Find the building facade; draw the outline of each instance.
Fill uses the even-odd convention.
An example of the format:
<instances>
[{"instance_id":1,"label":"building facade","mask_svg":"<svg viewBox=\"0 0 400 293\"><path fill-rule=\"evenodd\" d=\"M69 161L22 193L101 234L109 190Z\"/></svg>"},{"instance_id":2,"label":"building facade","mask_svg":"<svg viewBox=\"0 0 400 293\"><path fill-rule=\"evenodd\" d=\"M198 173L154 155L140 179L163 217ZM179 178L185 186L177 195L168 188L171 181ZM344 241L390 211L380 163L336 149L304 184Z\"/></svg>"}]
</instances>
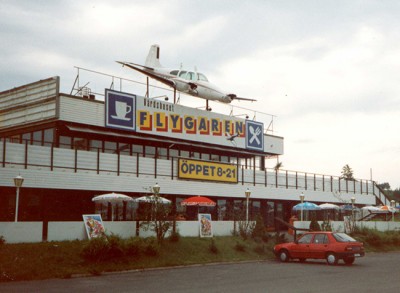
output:
<instances>
[{"instance_id":1,"label":"building facade","mask_svg":"<svg viewBox=\"0 0 400 293\"><path fill-rule=\"evenodd\" d=\"M104 89L104 99L97 99L92 94L82 91L77 95L60 93L60 77L53 77L16 88L0 92L0 221L13 221L16 213L16 189L12 179L19 175L25 179L19 191L18 221L79 221L83 214L101 213L106 220L111 218L110 204L94 204L91 199L96 195L113 192L122 193L136 198L150 193L156 182L160 187L160 195L172 201L174 215L178 214L189 220L195 219L198 208L182 208L179 203L186 198L199 195L209 197L217 203L216 207L203 209L211 214L214 221L232 220L235 216L235 211L242 208L246 200L245 191L250 190L249 213L251 218L261 214L268 229L273 230L281 228L275 218L289 219L293 205L299 203L299 194L304 193L305 200L317 203L347 203L354 197L357 205L386 203L386 198L373 181L365 180L346 181L334 176L268 169L265 163L268 158L283 154L284 138L267 133L263 122L188 107L113 89ZM136 203L126 203L115 206L114 220L134 220L140 217L141 205Z\"/></svg>"}]
</instances>

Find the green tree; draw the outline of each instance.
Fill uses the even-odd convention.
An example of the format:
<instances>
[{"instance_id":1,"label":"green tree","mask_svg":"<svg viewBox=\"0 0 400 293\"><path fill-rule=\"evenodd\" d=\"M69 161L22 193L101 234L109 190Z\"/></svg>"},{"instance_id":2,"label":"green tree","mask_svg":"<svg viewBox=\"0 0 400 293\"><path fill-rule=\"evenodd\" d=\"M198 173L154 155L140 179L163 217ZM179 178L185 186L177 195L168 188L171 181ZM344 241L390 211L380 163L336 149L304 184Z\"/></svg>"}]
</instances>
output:
<instances>
[{"instance_id":1,"label":"green tree","mask_svg":"<svg viewBox=\"0 0 400 293\"><path fill-rule=\"evenodd\" d=\"M355 180L353 176L353 171L349 165L347 164L344 166L343 167L341 173L342 174L340 178L344 179L345 180Z\"/></svg>"},{"instance_id":2,"label":"green tree","mask_svg":"<svg viewBox=\"0 0 400 293\"><path fill-rule=\"evenodd\" d=\"M141 222L140 225L143 229L148 230L155 232L158 244L159 243L160 245L163 241L168 230L173 227L173 222L169 218L171 211L171 204L167 204L163 203L159 196L155 195L156 196L149 196L149 201L145 205L143 212L145 221Z\"/></svg>"},{"instance_id":3,"label":"green tree","mask_svg":"<svg viewBox=\"0 0 400 293\"><path fill-rule=\"evenodd\" d=\"M391 188L389 183L387 182L383 182L385 183L378 184L379 187L384 190L390 190Z\"/></svg>"}]
</instances>

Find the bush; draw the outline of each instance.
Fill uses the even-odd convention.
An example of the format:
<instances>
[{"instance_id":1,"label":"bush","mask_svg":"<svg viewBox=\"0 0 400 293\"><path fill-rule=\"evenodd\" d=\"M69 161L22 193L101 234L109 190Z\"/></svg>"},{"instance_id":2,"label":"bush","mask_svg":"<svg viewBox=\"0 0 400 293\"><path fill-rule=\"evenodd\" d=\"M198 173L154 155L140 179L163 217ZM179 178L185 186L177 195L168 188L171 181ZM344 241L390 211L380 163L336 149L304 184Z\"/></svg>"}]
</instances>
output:
<instances>
[{"instance_id":1,"label":"bush","mask_svg":"<svg viewBox=\"0 0 400 293\"><path fill-rule=\"evenodd\" d=\"M157 243L153 238L149 238L151 239L147 239L147 244L145 245L145 249L144 251L145 255L150 256L155 256L159 255L160 251L159 245Z\"/></svg>"},{"instance_id":2,"label":"bush","mask_svg":"<svg viewBox=\"0 0 400 293\"><path fill-rule=\"evenodd\" d=\"M85 246L83 247L82 252L81 254L84 259L90 261L97 262L106 260L108 257L109 246L108 242L106 238L94 238L90 240L89 240Z\"/></svg>"},{"instance_id":3,"label":"bush","mask_svg":"<svg viewBox=\"0 0 400 293\"><path fill-rule=\"evenodd\" d=\"M172 242L179 242L181 236L180 236L179 232L175 231L174 233L173 231L169 237L169 241Z\"/></svg>"},{"instance_id":4,"label":"bush","mask_svg":"<svg viewBox=\"0 0 400 293\"><path fill-rule=\"evenodd\" d=\"M108 246L108 250L107 255L108 253L108 258L116 258L120 257L124 255L124 248L125 244L123 240L122 240L120 236L113 234L109 235L111 236L107 236Z\"/></svg>"},{"instance_id":5,"label":"bush","mask_svg":"<svg viewBox=\"0 0 400 293\"><path fill-rule=\"evenodd\" d=\"M140 253L141 243L140 239L134 238L133 237L126 240L124 247L125 254L128 256L138 256Z\"/></svg>"},{"instance_id":6,"label":"bush","mask_svg":"<svg viewBox=\"0 0 400 293\"><path fill-rule=\"evenodd\" d=\"M265 232L264 220L261 214L258 214L256 218L256 223L251 233L252 238L256 239L257 238L262 240L266 233Z\"/></svg>"},{"instance_id":7,"label":"bush","mask_svg":"<svg viewBox=\"0 0 400 293\"><path fill-rule=\"evenodd\" d=\"M265 246L262 244L258 245L254 248L254 250L256 253L261 255L265 253Z\"/></svg>"},{"instance_id":8,"label":"bush","mask_svg":"<svg viewBox=\"0 0 400 293\"><path fill-rule=\"evenodd\" d=\"M211 239L210 245L209 248L210 252L215 253L213 254L218 254L219 252L219 251L215 243L214 239Z\"/></svg>"},{"instance_id":9,"label":"bush","mask_svg":"<svg viewBox=\"0 0 400 293\"><path fill-rule=\"evenodd\" d=\"M241 243L237 242L236 241L235 249L236 251L243 252L245 251L245 245Z\"/></svg>"}]
</instances>

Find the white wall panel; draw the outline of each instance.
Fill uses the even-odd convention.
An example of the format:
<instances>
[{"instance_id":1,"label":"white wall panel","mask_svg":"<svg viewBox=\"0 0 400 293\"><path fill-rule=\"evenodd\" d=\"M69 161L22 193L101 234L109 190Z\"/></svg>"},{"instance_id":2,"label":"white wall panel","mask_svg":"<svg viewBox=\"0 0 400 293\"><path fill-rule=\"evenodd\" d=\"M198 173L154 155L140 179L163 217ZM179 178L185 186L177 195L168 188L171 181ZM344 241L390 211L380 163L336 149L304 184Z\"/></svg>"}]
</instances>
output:
<instances>
[{"instance_id":1,"label":"white wall panel","mask_svg":"<svg viewBox=\"0 0 400 293\"><path fill-rule=\"evenodd\" d=\"M92 100L90 100L78 97L72 97L60 95L60 115L59 119L66 121L86 124L91 125L104 127L105 123L104 115L105 117L104 103Z\"/></svg>"}]
</instances>

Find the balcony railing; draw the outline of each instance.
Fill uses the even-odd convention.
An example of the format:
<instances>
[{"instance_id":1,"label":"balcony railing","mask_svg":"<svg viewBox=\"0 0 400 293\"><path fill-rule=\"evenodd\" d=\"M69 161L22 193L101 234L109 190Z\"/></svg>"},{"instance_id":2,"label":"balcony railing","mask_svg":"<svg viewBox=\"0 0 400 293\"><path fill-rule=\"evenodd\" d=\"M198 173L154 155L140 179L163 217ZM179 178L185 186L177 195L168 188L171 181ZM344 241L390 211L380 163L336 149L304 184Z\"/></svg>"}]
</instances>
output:
<instances>
[{"instance_id":1,"label":"balcony railing","mask_svg":"<svg viewBox=\"0 0 400 293\"><path fill-rule=\"evenodd\" d=\"M52 146L42 146L14 143L3 140L0 146L1 159L0 163L3 168L14 166L25 169L47 169L55 172L59 171L81 173L108 174L118 176L132 175L138 177L142 176L167 177L175 181L178 177L178 157L165 158L143 157L138 152L132 155L103 153L99 150L96 152L71 149L56 148ZM340 193L368 194L376 196L379 201L384 204L389 202L382 190L380 190L374 181L357 179L353 180L345 180L337 176L324 175L294 171L269 169L261 170L254 167L250 168L237 164L238 170L238 184L248 184L260 186L279 188L309 190L314 191L331 192L340 200Z\"/></svg>"}]
</instances>

